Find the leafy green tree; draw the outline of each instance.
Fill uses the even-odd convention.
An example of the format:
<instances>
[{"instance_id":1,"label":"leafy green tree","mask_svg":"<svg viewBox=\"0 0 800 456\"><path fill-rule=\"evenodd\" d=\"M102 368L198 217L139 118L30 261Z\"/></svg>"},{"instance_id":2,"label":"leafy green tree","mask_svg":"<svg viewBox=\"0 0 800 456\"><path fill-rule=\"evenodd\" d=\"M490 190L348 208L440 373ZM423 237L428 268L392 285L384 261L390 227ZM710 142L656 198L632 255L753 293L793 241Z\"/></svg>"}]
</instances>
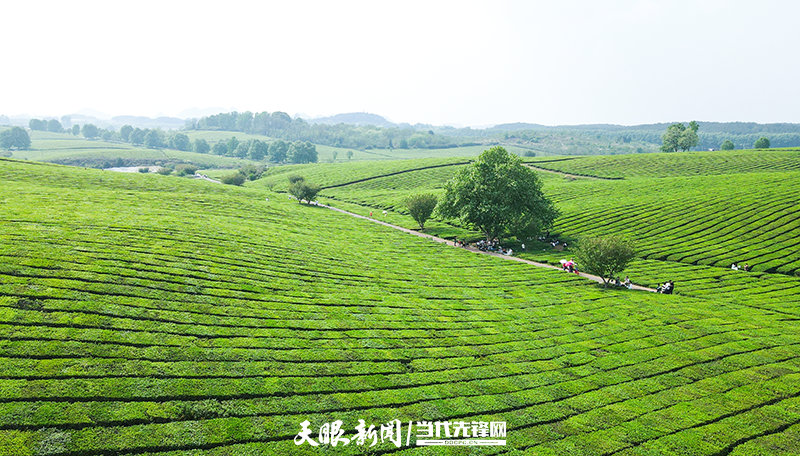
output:
<instances>
[{"instance_id":1,"label":"leafy green tree","mask_svg":"<svg viewBox=\"0 0 800 456\"><path fill-rule=\"evenodd\" d=\"M29 128L33 131L46 131L47 129L47 124L45 121L38 119L30 119L29 122Z\"/></svg>"},{"instance_id":2,"label":"leafy green tree","mask_svg":"<svg viewBox=\"0 0 800 456\"><path fill-rule=\"evenodd\" d=\"M239 144L239 142L235 136L232 136L227 142L227 155L234 156L237 148Z\"/></svg>"},{"instance_id":3,"label":"leafy green tree","mask_svg":"<svg viewBox=\"0 0 800 456\"><path fill-rule=\"evenodd\" d=\"M756 140L753 147L756 149L769 149L770 147L770 140L766 137L761 136L758 140Z\"/></svg>"},{"instance_id":4,"label":"leafy green tree","mask_svg":"<svg viewBox=\"0 0 800 456\"><path fill-rule=\"evenodd\" d=\"M727 139L721 144L721 150L733 150L735 147L734 143L731 140Z\"/></svg>"},{"instance_id":5,"label":"leafy green tree","mask_svg":"<svg viewBox=\"0 0 800 456\"><path fill-rule=\"evenodd\" d=\"M425 222L430 218L438 202L438 198L436 195L428 193L429 194L420 194L407 197L404 202L407 207L412 218L419 224L420 230L423 230Z\"/></svg>"},{"instance_id":6,"label":"leafy green tree","mask_svg":"<svg viewBox=\"0 0 800 456\"><path fill-rule=\"evenodd\" d=\"M280 163L286 161L287 153L289 148L289 144L282 140L278 139L270 144L269 149L268 155L271 162L276 163Z\"/></svg>"},{"instance_id":7,"label":"leafy green tree","mask_svg":"<svg viewBox=\"0 0 800 456\"><path fill-rule=\"evenodd\" d=\"M352 158L354 154L352 150L348 150L346 154L348 160L352 159Z\"/></svg>"},{"instance_id":8,"label":"leafy green tree","mask_svg":"<svg viewBox=\"0 0 800 456\"><path fill-rule=\"evenodd\" d=\"M77 136L80 133L81 129L80 125L76 124L75 123L72 127L72 131L71 132L73 136Z\"/></svg>"},{"instance_id":9,"label":"leafy green tree","mask_svg":"<svg viewBox=\"0 0 800 456\"><path fill-rule=\"evenodd\" d=\"M699 140L698 132L699 126L696 121L691 121L688 128L681 123L672 124L662 136L663 145L660 149L664 152L675 152L679 150L686 151L698 144Z\"/></svg>"},{"instance_id":10,"label":"leafy green tree","mask_svg":"<svg viewBox=\"0 0 800 456\"><path fill-rule=\"evenodd\" d=\"M271 123L274 129L282 129L291 124L292 122L291 116L284 112L277 111L272 113L271 118Z\"/></svg>"},{"instance_id":11,"label":"leafy green tree","mask_svg":"<svg viewBox=\"0 0 800 456\"><path fill-rule=\"evenodd\" d=\"M216 143L215 143L213 147L212 148L212 153L216 155L226 155L228 150L227 143L226 141L220 141Z\"/></svg>"},{"instance_id":12,"label":"leafy green tree","mask_svg":"<svg viewBox=\"0 0 800 456\"><path fill-rule=\"evenodd\" d=\"M240 158L246 158L248 154L250 146L249 142L244 141L246 142L240 142L237 146L236 150L234 152L234 156Z\"/></svg>"},{"instance_id":13,"label":"leafy green tree","mask_svg":"<svg viewBox=\"0 0 800 456\"><path fill-rule=\"evenodd\" d=\"M336 160L338 155L338 151L333 151L332 154L332 158L335 163Z\"/></svg>"},{"instance_id":14,"label":"leafy green tree","mask_svg":"<svg viewBox=\"0 0 800 456\"><path fill-rule=\"evenodd\" d=\"M574 252L581 270L601 277L605 287L613 277L623 271L635 256L635 249L630 241L620 236L607 236L605 237L588 238L580 240Z\"/></svg>"},{"instance_id":15,"label":"leafy green tree","mask_svg":"<svg viewBox=\"0 0 800 456\"><path fill-rule=\"evenodd\" d=\"M181 133L177 133L170 136L169 142L170 148L183 151L190 151L192 148L191 142L189 138L186 134Z\"/></svg>"},{"instance_id":16,"label":"leafy green tree","mask_svg":"<svg viewBox=\"0 0 800 456\"><path fill-rule=\"evenodd\" d=\"M136 145L140 145L144 143L145 136L146 132L138 127L129 133L129 137L130 143Z\"/></svg>"},{"instance_id":17,"label":"leafy green tree","mask_svg":"<svg viewBox=\"0 0 800 456\"><path fill-rule=\"evenodd\" d=\"M59 121L55 119L52 119L47 122L47 131L59 133L63 131L63 129L62 125Z\"/></svg>"},{"instance_id":18,"label":"leafy green tree","mask_svg":"<svg viewBox=\"0 0 800 456\"><path fill-rule=\"evenodd\" d=\"M31 145L30 135L21 127L16 126L0 133L0 148L9 150L13 148L16 149L28 149Z\"/></svg>"},{"instance_id":19,"label":"leafy green tree","mask_svg":"<svg viewBox=\"0 0 800 456\"><path fill-rule=\"evenodd\" d=\"M211 148L206 140L201 138L199 138L195 140L194 145L194 151L198 153L205 154L209 153L211 149Z\"/></svg>"},{"instance_id":20,"label":"leafy green tree","mask_svg":"<svg viewBox=\"0 0 800 456\"><path fill-rule=\"evenodd\" d=\"M144 145L149 148L161 148L165 146L163 137L160 131L156 129L147 131L145 135L144 140Z\"/></svg>"},{"instance_id":21,"label":"leafy green tree","mask_svg":"<svg viewBox=\"0 0 800 456\"><path fill-rule=\"evenodd\" d=\"M99 136L100 133L98 127L92 124L86 124L81 128L81 132L85 138L89 139L93 139Z\"/></svg>"},{"instance_id":22,"label":"leafy green tree","mask_svg":"<svg viewBox=\"0 0 800 456\"><path fill-rule=\"evenodd\" d=\"M458 219L463 225L480 230L489 239L512 234L518 237L532 236L551 227L559 213L555 206L542 192L542 183L535 172L522 164L520 157L509 153L503 147L497 146L483 152L475 162L457 171L455 175L445 186L445 194L436 209L440 217Z\"/></svg>"},{"instance_id":23,"label":"leafy green tree","mask_svg":"<svg viewBox=\"0 0 800 456\"><path fill-rule=\"evenodd\" d=\"M120 128L120 136L123 141L128 142L130 138L130 134L134 131L134 128L130 125L125 125Z\"/></svg>"},{"instance_id":24,"label":"leafy green tree","mask_svg":"<svg viewBox=\"0 0 800 456\"><path fill-rule=\"evenodd\" d=\"M245 175L248 180L253 181L259 179L267 168L263 166L257 166L253 164L247 164L242 166L239 170L239 172Z\"/></svg>"},{"instance_id":25,"label":"leafy green tree","mask_svg":"<svg viewBox=\"0 0 800 456\"><path fill-rule=\"evenodd\" d=\"M264 159L267 156L269 148L265 142L256 139L251 142L248 152L248 157L253 160L259 161Z\"/></svg>"},{"instance_id":26,"label":"leafy green tree","mask_svg":"<svg viewBox=\"0 0 800 456\"><path fill-rule=\"evenodd\" d=\"M316 196L321 189L320 186L308 183L302 178L291 183L289 189L289 193L293 196L300 202L305 201L309 204L316 199Z\"/></svg>"},{"instance_id":27,"label":"leafy green tree","mask_svg":"<svg viewBox=\"0 0 800 456\"><path fill-rule=\"evenodd\" d=\"M318 160L318 156L315 145L307 141L299 141L299 140L292 143L289 148L287 155L287 158L290 163L316 163Z\"/></svg>"}]
</instances>

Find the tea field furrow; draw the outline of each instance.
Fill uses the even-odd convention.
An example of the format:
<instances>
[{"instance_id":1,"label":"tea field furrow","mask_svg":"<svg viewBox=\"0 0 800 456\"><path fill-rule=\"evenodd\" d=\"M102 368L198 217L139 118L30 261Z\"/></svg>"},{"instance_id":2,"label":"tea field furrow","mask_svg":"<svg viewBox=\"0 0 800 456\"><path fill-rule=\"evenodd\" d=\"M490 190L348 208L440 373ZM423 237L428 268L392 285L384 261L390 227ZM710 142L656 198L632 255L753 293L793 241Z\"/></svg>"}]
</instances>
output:
<instances>
[{"instance_id":1,"label":"tea field furrow","mask_svg":"<svg viewBox=\"0 0 800 456\"><path fill-rule=\"evenodd\" d=\"M648 385L646 394L639 397L631 396L631 391L619 390L613 395L597 396L600 400L598 404L593 404L594 409L586 413L574 413L559 423L557 437L552 444L542 446L567 451L566 446L575 445L580 446L580 442L597 438L606 439L610 436L625 436L621 441L611 437L610 442L617 442L613 448L609 448L602 454L616 454L625 449L635 448L645 441L677 432L665 432L653 423L658 421L654 417L673 413L678 408L683 415L690 413L698 408L708 410L703 403L725 401L726 396L735 395L740 389L752 387L742 373L759 377L759 384L769 388L774 384L788 385L790 376L784 376L776 371L765 375L757 374L755 368L731 373L725 373L708 378L717 382L703 381L702 387L694 389L700 381L691 381L675 386L654 384ZM738 410L715 418L716 421L750 410L745 405L744 410ZM769 402L776 402L783 399L779 392ZM698 404L690 408L689 404ZM634 437L637 433L640 437Z\"/></svg>"},{"instance_id":2,"label":"tea field furrow","mask_svg":"<svg viewBox=\"0 0 800 456\"><path fill-rule=\"evenodd\" d=\"M757 247L762 246L759 250L760 257L765 257L778 249L785 249L787 246L773 241L786 233L798 230L798 217L797 213L785 214L785 209L776 209L776 211L764 214L757 212L750 214L749 219L741 221L746 225L751 225L757 221L767 229L772 225L771 230L759 235L757 231L748 231L742 229L734 230L716 230L717 235L716 239L703 242L696 242L690 245L692 253L705 250L725 248L729 250L742 250L741 244L744 237L749 235L746 241L750 243L749 249L753 244ZM676 255L681 253L680 247L672 245L666 240L665 247L674 249ZM710 226L697 234L706 236L711 234L711 230L716 227ZM797 241L793 239L788 239L788 248L795 245ZM680 243L688 247L685 241L676 240L676 244Z\"/></svg>"},{"instance_id":3,"label":"tea field furrow","mask_svg":"<svg viewBox=\"0 0 800 456\"><path fill-rule=\"evenodd\" d=\"M73 426L69 428L78 429L84 427L82 426ZM675 396L673 396L668 399L671 399L674 403L675 397ZM656 402L660 404L661 404L664 409L663 402L659 401ZM723 392L728 391L733 388L731 387L726 390L720 391ZM109 421L108 425L114 425L119 423L110 423ZM648 404L652 404L654 402L648 401ZM101 403L97 405L102 405L105 403ZM686 388L685 384L682 388ZM696 398L696 393L693 392ZM631 401L629 398L627 401ZM248 409L252 411L252 408ZM720 383L715 383L718 384ZM718 391L717 394L719 393Z\"/></svg>"},{"instance_id":4,"label":"tea field furrow","mask_svg":"<svg viewBox=\"0 0 800 456\"><path fill-rule=\"evenodd\" d=\"M620 402L617 400L612 400L611 404L612 404L616 402ZM454 417L457 419L463 417L458 416ZM662 386L665 388L667 388L667 386L665 385ZM495 411L493 412L497 413L497 411ZM609 396L605 396L603 397L607 397ZM652 394L652 391L651 393L648 394ZM539 424L538 422L537 424Z\"/></svg>"},{"instance_id":5,"label":"tea field furrow","mask_svg":"<svg viewBox=\"0 0 800 456\"><path fill-rule=\"evenodd\" d=\"M672 431L662 437L648 441L642 444L642 448L651 451L673 452L685 450L687 444L691 446L693 450L716 455L728 454L736 447L750 440L768 435L797 424L800 420L799 398L794 394L776 403L772 401L754 405L752 409L743 411L732 415L693 423L688 428ZM623 452L613 454L636 454ZM703 438L713 435L713 439ZM748 437L735 437L743 434ZM675 414L668 417L674 418Z\"/></svg>"},{"instance_id":6,"label":"tea field furrow","mask_svg":"<svg viewBox=\"0 0 800 456\"><path fill-rule=\"evenodd\" d=\"M304 394L359 393L374 389L365 385L366 380L348 379L337 384L335 389L325 390L329 380L318 379L314 380L301 379L293 385L288 378L281 379L279 388L277 381L264 378L256 386L252 380L240 381L229 379L221 383L187 378L180 381L135 378L116 378L111 382L90 382L74 379L55 381L21 381L10 380L0 381L0 390L4 391L3 401L34 401L42 400L76 402L96 400L114 400L120 395L131 401L142 401L156 399L167 399L195 400L201 397L213 397L220 400L254 397L270 397L279 394L280 389L289 387L295 396ZM674 366L664 365L660 358L657 367L662 370L649 371L643 375L625 374L624 378L640 379L679 371L688 367L718 361L731 356L768 350L770 345L765 340L756 345L751 338L747 343L748 348L737 352L736 343L688 352L698 354L693 358L676 357ZM387 383L382 387L384 391L429 386L434 383L419 385L395 385L390 378L382 381ZM463 383L459 387L476 382L487 382L480 380L471 380ZM39 391L37 396L25 396L26 392ZM638 363L636 372L645 373L638 366L645 363ZM623 366L618 368L623 372L630 369ZM702 353L710 350L712 358ZM528 374L510 374L514 376L521 375L520 380ZM731 349L721 350L726 345L731 345ZM65 391L69 391L70 396L63 396ZM141 394L153 390L152 394ZM488 380L487 387L493 382Z\"/></svg>"},{"instance_id":7,"label":"tea field furrow","mask_svg":"<svg viewBox=\"0 0 800 456\"><path fill-rule=\"evenodd\" d=\"M733 456L778 456L782 455L793 456L800 445L800 424L792 424L788 425L783 425L771 431L767 431L763 432L758 435L738 440L731 445L718 455L722 456L729 454Z\"/></svg>"},{"instance_id":8,"label":"tea field furrow","mask_svg":"<svg viewBox=\"0 0 800 456\"><path fill-rule=\"evenodd\" d=\"M220 337L200 339L194 336L173 332L125 328L126 334L118 335L119 330L99 326L68 323L44 325L35 323L13 321L0 326L0 334L8 341L39 340L67 340L139 347L162 346L201 345L210 349L217 348L233 348L287 350L317 347L320 339L300 338L284 338L268 337L260 338L249 336ZM380 344L383 348L392 348L400 345L415 348L440 348L449 347L490 346L516 342L529 342L543 339L530 332L515 332L509 331L500 336L490 335L479 335L479 341L474 334L451 338L434 335L430 337L399 337L394 341L378 337L342 338L329 338L325 343L328 348L357 350L367 344L378 345L375 340L385 341ZM24 327L24 332L17 330L16 326Z\"/></svg>"}]
</instances>

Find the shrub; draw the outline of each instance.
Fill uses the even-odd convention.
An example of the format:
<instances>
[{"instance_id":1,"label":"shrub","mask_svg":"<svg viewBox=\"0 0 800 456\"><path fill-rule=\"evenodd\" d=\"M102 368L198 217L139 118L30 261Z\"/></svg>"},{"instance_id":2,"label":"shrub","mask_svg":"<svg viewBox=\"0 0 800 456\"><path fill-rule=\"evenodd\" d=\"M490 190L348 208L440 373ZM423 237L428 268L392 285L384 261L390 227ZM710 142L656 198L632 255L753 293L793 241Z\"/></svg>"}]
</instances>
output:
<instances>
[{"instance_id":1,"label":"shrub","mask_svg":"<svg viewBox=\"0 0 800 456\"><path fill-rule=\"evenodd\" d=\"M173 170L170 168L166 167L162 167L157 170L157 173L163 175L167 175L171 174Z\"/></svg>"},{"instance_id":2,"label":"shrub","mask_svg":"<svg viewBox=\"0 0 800 456\"><path fill-rule=\"evenodd\" d=\"M243 173L237 171L237 172L220 177L221 182L225 184L232 185L240 186L244 184L246 177Z\"/></svg>"},{"instance_id":3,"label":"shrub","mask_svg":"<svg viewBox=\"0 0 800 456\"><path fill-rule=\"evenodd\" d=\"M266 167L262 166L256 166L252 164L248 164L243 166L239 170L239 172L245 175L248 180L252 181L260 179L262 175L266 170Z\"/></svg>"},{"instance_id":4,"label":"shrub","mask_svg":"<svg viewBox=\"0 0 800 456\"><path fill-rule=\"evenodd\" d=\"M293 196L300 202L304 200L309 204L315 199L317 194L321 189L319 185L310 184L304 180L304 178L297 176L292 177L296 179L291 184L289 188L289 193ZM290 181L293 179L290 176Z\"/></svg>"},{"instance_id":5,"label":"shrub","mask_svg":"<svg viewBox=\"0 0 800 456\"><path fill-rule=\"evenodd\" d=\"M180 164L175 167L175 170L179 176L194 175L199 168L196 166L189 164Z\"/></svg>"},{"instance_id":6,"label":"shrub","mask_svg":"<svg viewBox=\"0 0 800 456\"><path fill-rule=\"evenodd\" d=\"M140 167L138 170L139 173L149 173L150 171L151 170L147 167Z\"/></svg>"}]
</instances>

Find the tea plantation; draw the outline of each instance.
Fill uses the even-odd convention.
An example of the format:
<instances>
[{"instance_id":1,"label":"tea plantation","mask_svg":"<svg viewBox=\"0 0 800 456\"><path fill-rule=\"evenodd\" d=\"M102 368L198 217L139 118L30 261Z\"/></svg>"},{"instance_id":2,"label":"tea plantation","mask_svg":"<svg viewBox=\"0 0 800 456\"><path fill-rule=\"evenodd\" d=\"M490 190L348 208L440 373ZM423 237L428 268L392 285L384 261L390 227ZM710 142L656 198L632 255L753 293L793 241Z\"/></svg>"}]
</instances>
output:
<instances>
[{"instance_id":1,"label":"tea plantation","mask_svg":"<svg viewBox=\"0 0 800 456\"><path fill-rule=\"evenodd\" d=\"M319 207L303 205L260 187L241 188L155 175L129 175L0 158L0 448L0 455L275 455L294 454L759 455L795 454L800 446L800 331L796 305L783 308L779 299L728 299L724 290L695 296L607 290L575 276L484 256L426 240ZM350 439L360 419L377 426L392 421L506 422L505 446L429 447L378 441L377 446L295 444L295 439L307 419L314 434L325 423L341 420ZM583 206L571 200L599 188L597 182L547 180L570 225L598 229L580 210L609 216L609 224L627 226L611 205L629 198L633 215L656 203L635 181L621 180L627 189L601 213L605 193ZM383 177L406 189L434 188L448 174L440 167ZM793 185L788 172L766 200L746 200L746 205L775 204L773 219L762 213L763 227L789 225L779 217ZM326 185L360 180L353 201L384 190L370 180L348 179L344 172ZM718 188L744 195L745 177ZM679 237L649 246L654 255L664 255L659 246L681 246ZM694 186L669 181L663 194ZM783 290L797 299L796 287L774 283L775 292ZM325 190L343 200L350 185ZM758 274L790 281L796 278L762 271ZM377 203L395 198L386 192ZM393 172L382 167L374 176Z\"/></svg>"},{"instance_id":2,"label":"tea plantation","mask_svg":"<svg viewBox=\"0 0 800 456\"><path fill-rule=\"evenodd\" d=\"M794 307L800 304L800 213L796 209L800 192L800 156L795 149L761 151L726 151L552 159L531 164L573 173L615 178L613 180L568 178L552 173L540 173L546 193L556 201L563 214L553 231L554 235L570 241L585 236L619 233L635 239L642 260L629 270L634 282L654 287L668 279L680 281L680 291L695 295L738 295L749 301L756 295L773 306ZM351 204L404 213L403 197L420 192L439 192L459 164L450 167L416 170L357 182L323 190L322 195L333 198L341 205ZM520 255L534 260L556 263L570 253L551 252L549 244L529 243L528 252ZM454 231L434 222L429 233L471 237L470 233ZM391 222L411 228L416 226L409 216L389 215ZM750 266L753 272L730 271L731 263ZM570 167L566 165L585 162L592 169ZM656 178L649 175L654 170L662 172ZM701 169L708 174L698 177Z\"/></svg>"}]
</instances>

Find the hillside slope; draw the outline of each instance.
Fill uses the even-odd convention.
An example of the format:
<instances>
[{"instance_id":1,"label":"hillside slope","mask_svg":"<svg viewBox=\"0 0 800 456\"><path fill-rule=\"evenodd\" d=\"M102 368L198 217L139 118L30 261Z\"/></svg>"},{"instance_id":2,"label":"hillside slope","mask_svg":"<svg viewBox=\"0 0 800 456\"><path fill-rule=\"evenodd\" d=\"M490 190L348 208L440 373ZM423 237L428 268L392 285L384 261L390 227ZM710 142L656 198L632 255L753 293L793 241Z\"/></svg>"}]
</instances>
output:
<instances>
[{"instance_id":1,"label":"hillside slope","mask_svg":"<svg viewBox=\"0 0 800 456\"><path fill-rule=\"evenodd\" d=\"M294 444L305 419L315 433L325 423L342 420L348 438L360 419L377 426L392 421L506 422L506 446L467 448L470 454L497 454L516 449L531 454L789 454L797 446L800 415L800 329L780 314L722 301L601 289L572 275L496 260L403 234L317 207L301 205L273 193L153 175L127 175L0 159L0 455L94 455L117 454L212 455L315 454L326 449L341 454L362 454L366 448L353 443L335 448ZM383 454L464 454L463 449L416 447L416 430L408 445L379 441L374 449Z\"/></svg>"}]
</instances>

